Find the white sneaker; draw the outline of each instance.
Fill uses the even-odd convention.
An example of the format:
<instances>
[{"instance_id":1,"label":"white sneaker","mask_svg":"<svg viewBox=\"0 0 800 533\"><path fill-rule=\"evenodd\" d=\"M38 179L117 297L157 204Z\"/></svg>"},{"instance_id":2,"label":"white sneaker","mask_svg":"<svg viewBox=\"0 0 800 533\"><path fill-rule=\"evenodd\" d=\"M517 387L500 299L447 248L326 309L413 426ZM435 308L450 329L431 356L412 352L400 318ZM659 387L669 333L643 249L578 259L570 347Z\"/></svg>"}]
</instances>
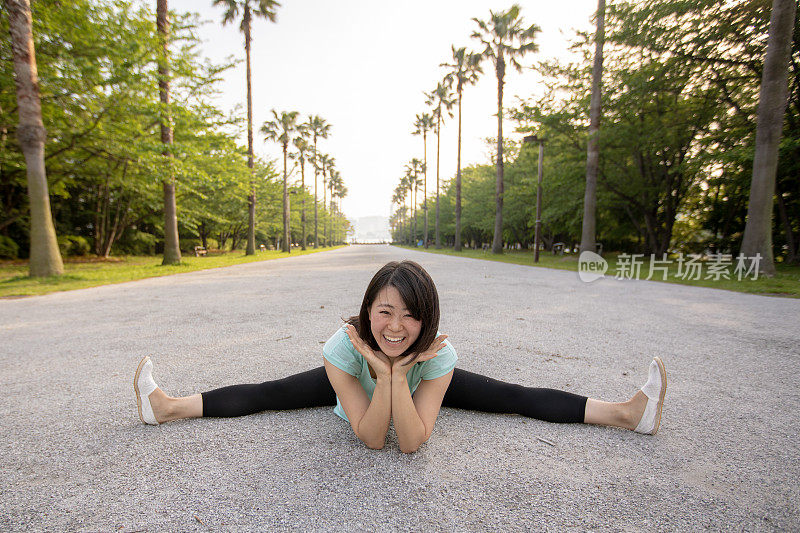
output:
<instances>
[{"instance_id":1,"label":"white sneaker","mask_svg":"<svg viewBox=\"0 0 800 533\"><path fill-rule=\"evenodd\" d=\"M143 423L153 425L159 424L154 415L149 399L149 395L157 388L158 388L152 376L153 365L149 356L145 356L140 362L137 368L134 379L134 386L137 402L138 414Z\"/></svg>"},{"instance_id":2,"label":"white sneaker","mask_svg":"<svg viewBox=\"0 0 800 533\"><path fill-rule=\"evenodd\" d=\"M655 357L650 365L648 380L641 390L646 395L648 399L645 410L637 426L634 431L640 433L655 435L659 428L667 383L665 366L659 357Z\"/></svg>"}]
</instances>

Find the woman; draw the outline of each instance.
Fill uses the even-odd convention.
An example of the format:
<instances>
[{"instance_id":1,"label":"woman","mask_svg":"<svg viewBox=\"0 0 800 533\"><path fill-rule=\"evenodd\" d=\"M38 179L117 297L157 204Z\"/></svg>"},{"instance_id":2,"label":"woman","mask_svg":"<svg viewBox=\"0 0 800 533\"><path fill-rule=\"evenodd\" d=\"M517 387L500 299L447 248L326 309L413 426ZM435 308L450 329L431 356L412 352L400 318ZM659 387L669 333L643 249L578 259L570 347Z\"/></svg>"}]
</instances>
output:
<instances>
[{"instance_id":1,"label":"woman","mask_svg":"<svg viewBox=\"0 0 800 533\"><path fill-rule=\"evenodd\" d=\"M257 384L236 385L186 397L171 398L158 388L152 377L152 363L148 356L142 359L133 379L140 419L149 425L190 417L233 417L264 411L335 405L334 413L348 421L356 435L370 448L379 449L384 446L390 420L393 420L401 451L411 453L430 437L441 406L497 413L512 413L552 422L597 424L620 427L652 435L658 431L666 386L666 370L658 357L651 362L647 383L627 402L609 403L562 391L514 385L455 368L457 356L446 335L438 334L439 300L434 283L426 271L414 261L390 262L375 274L365 292L359 315L353 317L327 341L323 349L324 366L279 380Z\"/></svg>"}]
</instances>

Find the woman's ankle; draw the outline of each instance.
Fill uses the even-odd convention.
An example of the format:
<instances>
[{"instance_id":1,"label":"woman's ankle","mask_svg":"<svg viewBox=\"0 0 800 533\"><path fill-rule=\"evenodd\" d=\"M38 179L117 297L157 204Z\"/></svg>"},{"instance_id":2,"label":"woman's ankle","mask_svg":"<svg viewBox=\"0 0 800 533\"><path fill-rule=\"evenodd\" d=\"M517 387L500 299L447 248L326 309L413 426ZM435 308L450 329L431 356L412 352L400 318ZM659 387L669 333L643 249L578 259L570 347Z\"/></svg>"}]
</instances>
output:
<instances>
[{"instance_id":1,"label":"woman's ankle","mask_svg":"<svg viewBox=\"0 0 800 533\"><path fill-rule=\"evenodd\" d=\"M631 430L635 429L642 417L647 404L647 397L639 390L631 399L624 403L623 415L622 415L624 423L621 427Z\"/></svg>"}]
</instances>

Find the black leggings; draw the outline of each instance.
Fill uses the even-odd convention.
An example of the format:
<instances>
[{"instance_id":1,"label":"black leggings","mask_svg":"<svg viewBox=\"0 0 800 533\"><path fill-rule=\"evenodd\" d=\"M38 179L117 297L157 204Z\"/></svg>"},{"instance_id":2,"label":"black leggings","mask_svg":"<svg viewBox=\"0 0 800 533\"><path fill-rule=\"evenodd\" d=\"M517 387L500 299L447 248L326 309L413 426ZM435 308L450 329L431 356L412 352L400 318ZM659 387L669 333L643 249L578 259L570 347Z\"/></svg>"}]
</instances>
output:
<instances>
[{"instance_id":1,"label":"black leggings","mask_svg":"<svg viewBox=\"0 0 800 533\"><path fill-rule=\"evenodd\" d=\"M587 397L552 389L526 387L508 383L456 368L453 377L443 400L442 406L485 412L516 414L551 422L568 423L583 423ZM336 397L323 366L281 379L257 384L246 384L229 386L202 393L203 417L231 417L247 415L266 410L282 410L336 405Z\"/></svg>"}]
</instances>

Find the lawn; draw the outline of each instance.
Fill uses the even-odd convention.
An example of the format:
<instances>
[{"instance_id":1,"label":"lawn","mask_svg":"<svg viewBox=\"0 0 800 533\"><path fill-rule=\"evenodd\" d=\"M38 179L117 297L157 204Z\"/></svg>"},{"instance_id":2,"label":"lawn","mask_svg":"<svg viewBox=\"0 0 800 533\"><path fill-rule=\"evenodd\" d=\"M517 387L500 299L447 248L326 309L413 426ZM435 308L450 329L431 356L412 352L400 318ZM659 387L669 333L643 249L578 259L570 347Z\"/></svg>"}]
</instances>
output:
<instances>
[{"instance_id":1,"label":"lawn","mask_svg":"<svg viewBox=\"0 0 800 533\"><path fill-rule=\"evenodd\" d=\"M59 277L29 278L27 261L0 261L0 298L9 298L44 294L52 292L71 290L148 278L275 259L336 249L337 247L324 247L317 249L309 248L306 252L295 248L290 254L278 251L257 251L255 255L247 256L242 251L214 253L201 257L184 255L179 265L161 266L161 256L129 256L104 258L92 257L65 258L65 273Z\"/></svg>"},{"instance_id":2,"label":"lawn","mask_svg":"<svg viewBox=\"0 0 800 533\"><path fill-rule=\"evenodd\" d=\"M655 269L653 279L664 282L713 288L764 295L800 298L800 266L788 266L780 263L776 264L777 274L771 278L759 276L755 280L751 274L738 281L735 271L736 263L735 257L728 268L722 268L730 279L726 279L721 275L715 274L712 265L715 261L705 260L690 275L686 275L687 269L684 264L683 275L679 276L677 256L670 256L670 263L665 265L667 269L665 281L661 270ZM497 256L489 251L465 249L458 253L450 249L428 249L400 246L407 249L487 260L498 261L531 266L567 270L578 272L578 255L574 254L555 255L547 251L540 252L540 263L534 263L533 252L528 250L511 250ZM632 279L646 279L650 273L650 256L636 260L642 264L638 267L639 275L635 275L635 269L631 268L633 262L630 258L620 254L606 254L602 257L608 262L607 276L615 276L619 274ZM654 267L661 266L655 263Z\"/></svg>"}]
</instances>

